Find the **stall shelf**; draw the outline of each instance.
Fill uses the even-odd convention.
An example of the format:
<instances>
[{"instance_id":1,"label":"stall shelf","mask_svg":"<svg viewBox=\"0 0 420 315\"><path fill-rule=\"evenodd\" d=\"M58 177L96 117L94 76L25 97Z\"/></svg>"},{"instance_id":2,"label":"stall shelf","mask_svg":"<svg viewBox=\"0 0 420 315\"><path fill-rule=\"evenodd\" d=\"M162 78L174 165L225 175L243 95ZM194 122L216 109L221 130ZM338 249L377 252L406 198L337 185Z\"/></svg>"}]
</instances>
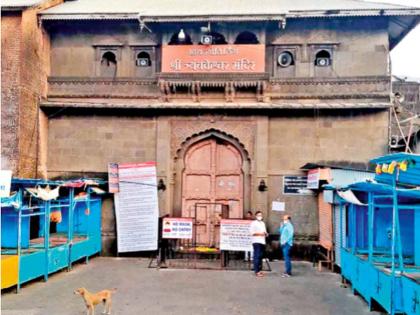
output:
<instances>
[{"instance_id":1,"label":"stall shelf","mask_svg":"<svg viewBox=\"0 0 420 315\"><path fill-rule=\"evenodd\" d=\"M101 252L101 198L93 194L92 187L88 186L84 180L72 181L49 181L30 179L12 179L12 186L13 196L2 201L1 239L2 289L16 286L18 292L23 283L42 277L47 281L48 275L64 268L70 269L73 262L85 258L87 262L88 257ZM50 229L51 221L55 221L54 232ZM75 191L82 191L76 196Z\"/></svg>"},{"instance_id":2,"label":"stall shelf","mask_svg":"<svg viewBox=\"0 0 420 315\"><path fill-rule=\"evenodd\" d=\"M351 283L353 292L359 294L366 300L371 308L376 301L388 314L401 314L416 315L420 314L419 295L420 279L420 190L414 186L420 168L414 166L420 163L420 156L405 154L399 154L391 157L388 156L372 160L381 167L374 181L360 182L348 186L342 190L350 192L355 198L342 197L340 204L340 218L345 218L346 228L340 238L342 273L343 278ZM396 168L391 171L387 169L392 162ZM408 159L412 167L405 168ZM386 172L385 178L381 176L382 171ZM387 164L387 168L381 168L383 163ZM416 184L420 186L420 181ZM402 165L403 169L398 168Z\"/></svg>"}]
</instances>

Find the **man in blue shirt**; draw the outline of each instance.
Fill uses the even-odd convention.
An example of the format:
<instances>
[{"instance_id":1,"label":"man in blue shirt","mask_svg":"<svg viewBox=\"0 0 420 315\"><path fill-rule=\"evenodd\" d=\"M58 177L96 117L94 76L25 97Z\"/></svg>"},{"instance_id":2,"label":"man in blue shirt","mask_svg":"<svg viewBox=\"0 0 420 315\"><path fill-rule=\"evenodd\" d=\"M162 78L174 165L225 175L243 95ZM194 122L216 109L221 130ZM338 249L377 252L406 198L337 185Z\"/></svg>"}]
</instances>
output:
<instances>
[{"instance_id":1,"label":"man in blue shirt","mask_svg":"<svg viewBox=\"0 0 420 315\"><path fill-rule=\"evenodd\" d=\"M280 245L282 249L285 265L285 271L282 276L283 277L290 277L292 273L292 268L290 256L290 250L293 245L294 228L291 222L291 218L288 214L283 217L283 223L280 227L279 229L280 239Z\"/></svg>"}]
</instances>

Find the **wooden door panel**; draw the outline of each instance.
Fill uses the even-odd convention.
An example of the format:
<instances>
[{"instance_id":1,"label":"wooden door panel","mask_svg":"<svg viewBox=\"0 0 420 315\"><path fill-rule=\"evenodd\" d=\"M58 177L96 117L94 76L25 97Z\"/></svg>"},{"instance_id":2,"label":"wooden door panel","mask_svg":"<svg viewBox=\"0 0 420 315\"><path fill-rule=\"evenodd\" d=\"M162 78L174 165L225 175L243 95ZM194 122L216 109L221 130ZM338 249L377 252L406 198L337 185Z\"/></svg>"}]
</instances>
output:
<instances>
[{"instance_id":1,"label":"wooden door panel","mask_svg":"<svg viewBox=\"0 0 420 315\"><path fill-rule=\"evenodd\" d=\"M216 148L216 169L217 173L225 173L228 171L232 171L236 173L241 172L242 162L242 158L238 151L233 146L229 145L218 144Z\"/></svg>"},{"instance_id":2,"label":"wooden door panel","mask_svg":"<svg viewBox=\"0 0 420 315\"><path fill-rule=\"evenodd\" d=\"M221 203L229 206L229 218L233 218L242 219L243 217L243 209L242 200L240 199L217 199L216 201L217 203Z\"/></svg>"},{"instance_id":3,"label":"wooden door panel","mask_svg":"<svg viewBox=\"0 0 420 315\"><path fill-rule=\"evenodd\" d=\"M229 218L243 218L243 188L242 157L240 153L234 146L216 139L209 139L196 144L188 150L185 156L185 169L183 174L182 191L182 216L193 217L195 204L200 203L220 203L229 205ZM197 234L196 239L197 245L213 246L218 247L220 226L221 208L213 205L202 205L197 208L197 217L196 228Z\"/></svg>"},{"instance_id":4,"label":"wooden door panel","mask_svg":"<svg viewBox=\"0 0 420 315\"><path fill-rule=\"evenodd\" d=\"M203 175L190 174L184 176L184 182L185 188L183 197L190 198L204 198L208 200L211 198L212 190L211 176L209 174Z\"/></svg>"},{"instance_id":5,"label":"wooden door panel","mask_svg":"<svg viewBox=\"0 0 420 315\"><path fill-rule=\"evenodd\" d=\"M183 211L182 216L185 217L194 217L195 215L195 205L201 203L208 203L211 201L208 199L185 199L183 205ZM202 211L198 211L197 214L197 219L200 220L206 220L207 217L206 214L203 214ZM198 206L199 209L203 208L202 206Z\"/></svg>"},{"instance_id":6,"label":"wooden door panel","mask_svg":"<svg viewBox=\"0 0 420 315\"><path fill-rule=\"evenodd\" d=\"M241 175L220 175L216 176L216 192L215 192L217 197L228 197L233 196L238 197L243 194L242 193L243 188L242 186L242 182Z\"/></svg>"},{"instance_id":7,"label":"wooden door panel","mask_svg":"<svg viewBox=\"0 0 420 315\"><path fill-rule=\"evenodd\" d=\"M205 141L198 144L192 148L187 152L185 160L185 164L187 172L190 171L201 171L205 172L210 175L212 167L213 149L213 145L212 141Z\"/></svg>"}]
</instances>

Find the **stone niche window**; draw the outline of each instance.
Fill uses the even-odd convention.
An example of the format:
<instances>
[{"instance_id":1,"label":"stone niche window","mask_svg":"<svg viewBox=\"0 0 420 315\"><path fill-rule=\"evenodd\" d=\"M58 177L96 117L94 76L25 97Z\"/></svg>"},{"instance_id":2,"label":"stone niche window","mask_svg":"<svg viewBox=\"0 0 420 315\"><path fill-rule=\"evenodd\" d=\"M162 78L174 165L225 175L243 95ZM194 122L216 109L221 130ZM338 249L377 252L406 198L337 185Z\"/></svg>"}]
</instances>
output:
<instances>
[{"instance_id":1,"label":"stone niche window","mask_svg":"<svg viewBox=\"0 0 420 315\"><path fill-rule=\"evenodd\" d=\"M333 54L335 45L313 45L311 48L312 52L313 73L315 77L330 77L334 76L334 63Z\"/></svg>"},{"instance_id":2,"label":"stone niche window","mask_svg":"<svg viewBox=\"0 0 420 315\"><path fill-rule=\"evenodd\" d=\"M133 71L132 73L134 77L145 78L149 78L155 75L156 69L155 71L156 65L156 56L155 47L151 46L147 46L131 45L133 59L132 60L132 67Z\"/></svg>"},{"instance_id":3,"label":"stone niche window","mask_svg":"<svg viewBox=\"0 0 420 315\"><path fill-rule=\"evenodd\" d=\"M96 75L101 77L105 77L112 78L117 76L118 72L119 63L121 59L121 48L114 46L96 46Z\"/></svg>"},{"instance_id":4,"label":"stone niche window","mask_svg":"<svg viewBox=\"0 0 420 315\"><path fill-rule=\"evenodd\" d=\"M318 51L315 56L314 65L317 67L330 67L332 64L331 52L329 50L323 49L319 51Z\"/></svg>"},{"instance_id":5,"label":"stone niche window","mask_svg":"<svg viewBox=\"0 0 420 315\"><path fill-rule=\"evenodd\" d=\"M136 59L136 66L139 67L150 67L151 65L151 59L149 53L144 51L142 51L138 53Z\"/></svg>"},{"instance_id":6,"label":"stone niche window","mask_svg":"<svg viewBox=\"0 0 420 315\"><path fill-rule=\"evenodd\" d=\"M100 72L101 76L108 77L115 77L117 72L117 59L115 53L111 51L106 51L108 52L104 52L101 58L100 67Z\"/></svg>"},{"instance_id":7,"label":"stone niche window","mask_svg":"<svg viewBox=\"0 0 420 315\"><path fill-rule=\"evenodd\" d=\"M182 28L173 33L169 41L168 45L192 45L192 43L191 36Z\"/></svg>"},{"instance_id":8,"label":"stone niche window","mask_svg":"<svg viewBox=\"0 0 420 315\"><path fill-rule=\"evenodd\" d=\"M277 46L274 50L273 63L274 61L274 72L273 70L274 77L281 78L288 78L296 76L296 69L298 46Z\"/></svg>"},{"instance_id":9,"label":"stone niche window","mask_svg":"<svg viewBox=\"0 0 420 315\"><path fill-rule=\"evenodd\" d=\"M199 44L202 45L210 44L211 45L222 45L227 44L227 42L224 35L220 33L216 32L208 32L208 33L201 35L200 41Z\"/></svg>"},{"instance_id":10,"label":"stone niche window","mask_svg":"<svg viewBox=\"0 0 420 315\"><path fill-rule=\"evenodd\" d=\"M237 36L235 41L234 44L259 44L259 41L256 35L252 32L248 31L243 31L245 32L242 32Z\"/></svg>"}]
</instances>

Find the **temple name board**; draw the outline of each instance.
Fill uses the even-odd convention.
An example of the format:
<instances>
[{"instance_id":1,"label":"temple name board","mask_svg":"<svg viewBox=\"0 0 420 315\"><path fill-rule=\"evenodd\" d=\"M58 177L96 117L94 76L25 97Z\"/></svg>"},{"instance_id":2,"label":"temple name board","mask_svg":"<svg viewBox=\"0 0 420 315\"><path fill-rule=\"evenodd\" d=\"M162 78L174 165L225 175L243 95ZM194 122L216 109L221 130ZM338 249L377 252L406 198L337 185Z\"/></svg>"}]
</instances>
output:
<instances>
[{"instance_id":1,"label":"temple name board","mask_svg":"<svg viewBox=\"0 0 420 315\"><path fill-rule=\"evenodd\" d=\"M165 73L261 73L265 72L265 45L256 45L164 45L162 48L162 72Z\"/></svg>"}]
</instances>

